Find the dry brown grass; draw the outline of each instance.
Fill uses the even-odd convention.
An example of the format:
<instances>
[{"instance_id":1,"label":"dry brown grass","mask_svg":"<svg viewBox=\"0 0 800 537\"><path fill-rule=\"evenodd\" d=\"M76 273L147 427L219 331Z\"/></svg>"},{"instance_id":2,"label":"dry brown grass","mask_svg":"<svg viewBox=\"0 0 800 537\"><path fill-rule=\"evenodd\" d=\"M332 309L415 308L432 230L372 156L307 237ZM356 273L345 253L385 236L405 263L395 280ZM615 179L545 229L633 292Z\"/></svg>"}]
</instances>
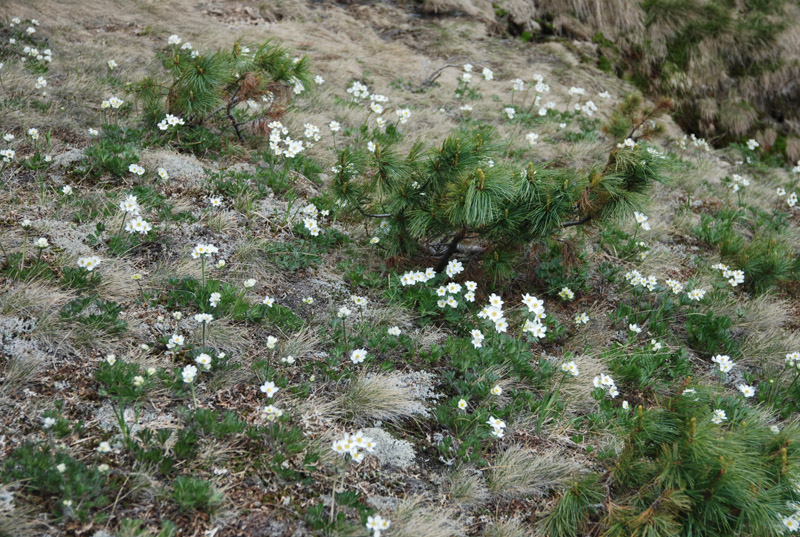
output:
<instances>
[{"instance_id":1,"label":"dry brown grass","mask_svg":"<svg viewBox=\"0 0 800 537\"><path fill-rule=\"evenodd\" d=\"M552 450L542 453L520 446L512 445L496 456L487 474L487 486L494 496L508 500L526 497L540 498L544 496L551 490L559 486L579 470L581 466L563 454Z\"/></svg>"},{"instance_id":2,"label":"dry brown grass","mask_svg":"<svg viewBox=\"0 0 800 537\"><path fill-rule=\"evenodd\" d=\"M462 535L465 528L463 522L457 518L456 513L453 509L433 504L430 499L419 495L415 495L406 497L388 518L392 521L391 531L393 536L400 537L448 537Z\"/></svg>"},{"instance_id":3,"label":"dry brown grass","mask_svg":"<svg viewBox=\"0 0 800 537\"><path fill-rule=\"evenodd\" d=\"M488 522L482 534L483 537L527 537L533 534L533 530L529 528L520 520L516 518L501 518L497 517Z\"/></svg>"},{"instance_id":4,"label":"dry brown grass","mask_svg":"<svg viewBox=\"0 0 800 537\"><path fill-rule=\"evenodd\" d=\"M375 420L395 422L414 417L427 414L424 403L416 396L414 387L408 384L408 380L403 374L395 373L378 373L361 375L354 380L338 395L333 405L342 413L343 419L349 422L360 424L368 423Z\"/></svg>"},{"instance_id":5,"label":"dry brown grass","mask_svg":"<svg viewBox=\"0 0 800 537\"><path fill-rule=\"evenodd\" d=\"M481 472L471 466L461 466L447 475L442 488L442 492L450 501L453 505L470 509L485 503L490 499L490 493Z\"/></svg>"}]
</instances>

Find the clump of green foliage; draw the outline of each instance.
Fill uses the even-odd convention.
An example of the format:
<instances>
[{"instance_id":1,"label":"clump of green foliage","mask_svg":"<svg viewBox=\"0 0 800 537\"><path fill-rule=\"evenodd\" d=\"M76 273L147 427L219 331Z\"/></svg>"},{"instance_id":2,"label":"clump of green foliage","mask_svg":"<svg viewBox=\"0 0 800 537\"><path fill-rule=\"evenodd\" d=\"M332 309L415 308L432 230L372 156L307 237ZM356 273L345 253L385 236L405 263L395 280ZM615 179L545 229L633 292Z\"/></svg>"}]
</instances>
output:
<instances>
[{"instance_id":1,"label":"clump of green foliage","mask_svg":"<svg viewBox=\"0 0 800 537\"><path fill-rule=\"evenodd\" d=\"M229 50L219 50L208 53L179 48L176 44L162 55L162 63L167 72L166 77L146 77L134 86L135 93L142 105L147 122L155 127L168 113L182 118L189 127L207 129L213 126L232 128L241 141L246 130L268 132L268 123L281 117L290 103L293 95L302 92L311 82L308 59L304 57L295 61L288 50L270 41L257 45L246 46L237 40ZM258 106L251 106L247 101L258 101Z\"/></svg>"},{"instance_id":2,"label":"clump of green foliage","mask_svg":"<svg viewBox=\"0 0 800 537\"><path fill-rule=\"evenodd\" d=\"M332 186L341 203L365 217L384 218L388 223L388 239L382 243L391 255L426 250L439 256L437 271L441 271L463 241L474 240L487 268L497 279L511 276L514 260L532 242L545 240L566 228L631 215L642 203L651 184L662 179L663 160L640 145L613 147L605 163L585 173L530 164L521 168L519 163L506 160L491 131L485 128L459 130L448 137L438 146L426 149L419 142L404 156L396 148L398 136L388 134L377 138L374 151L366 155L348 147L339 153ZM632 135L638 138L648 134L640 129L647 122L630 120ZM640 99L626 107L621 113L640 118Z\"/></svg>"}]
</instances>

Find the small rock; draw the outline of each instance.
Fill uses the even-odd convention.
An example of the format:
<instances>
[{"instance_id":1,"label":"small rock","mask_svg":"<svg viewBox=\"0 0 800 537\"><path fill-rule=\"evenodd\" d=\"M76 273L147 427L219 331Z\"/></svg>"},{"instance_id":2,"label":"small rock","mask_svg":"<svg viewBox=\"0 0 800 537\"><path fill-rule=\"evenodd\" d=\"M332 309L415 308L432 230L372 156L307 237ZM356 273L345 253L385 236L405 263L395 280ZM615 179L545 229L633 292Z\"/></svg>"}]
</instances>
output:
<instances>
[{"instance_id":1,"label":"small rock","mask_svg":"<svg viewBox=\"0 0 800 537\"><path fill-rule=\"evenodd\" d=\"M409 467L414 463L415 455L413 445L407 441L394 438L388 433L382 429L378 428L369 428L364 430L364 435L370 437L375 441L376 445L373 455L379 460L381 464L395 467L401 469L405 469Z\"/></svg>"}]
</instances>

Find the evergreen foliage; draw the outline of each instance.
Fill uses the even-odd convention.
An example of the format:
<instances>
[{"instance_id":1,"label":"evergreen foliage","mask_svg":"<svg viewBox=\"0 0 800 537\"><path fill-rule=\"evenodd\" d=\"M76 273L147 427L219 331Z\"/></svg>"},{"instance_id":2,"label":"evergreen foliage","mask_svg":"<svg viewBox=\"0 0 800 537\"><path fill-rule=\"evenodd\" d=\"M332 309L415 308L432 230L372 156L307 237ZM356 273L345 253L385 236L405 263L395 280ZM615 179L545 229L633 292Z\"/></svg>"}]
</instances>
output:
<instances>
[{"instance_id":1,"label":"evergreen foliage","mask_svg":"<svg viewBox=\"0 0 800 537\"><path fill-rule=\"evenodd\" d=\"M195 126L227 122L241 140L246 130L264 133L268 131L268 123L281 117L291 102L293 94L302 92L311 82L308 57L293 58L288 50L269 40L261 44L246 46L237 40L229 50L218 50L212 53L202 53L174 45L161 59L167 73L166 80L147 76L134 86L134 90L144 109L146 121L155 126L167 113L183 118L188 125Z\"/></svg>"},{"instance_id":2,"label":"evergreen foliage","mask_svg":"<svg viewBox=\"0 0 800 537\"><path fill-rule=\"evenodd\" d=\"M646 409L638 406L626 432L625 445L612 470L609 486L612 491L602 523L609 537L634 536L659 536L782 535L786 529L781 520L795 511L791 506L800 499L796 486L800 464L798 427L789 426L777 433L770 430L765 415L733 398L721 398L713 393L689 391L678 394L660 408ZM711 409L724 408L728 419L720 424L713 423Z\"/></svg>"},{"instance_id":3,"label":"evergreen foliage","mask_svg":"<svg viewBox=\"0 0 800 537\"><path fill-rule=\"evenodd\" d=\"M346 147L339 154L332 186L336 195L364 217L385 218L389 221L389 241L385 242L390 254L409 254L422 249L441 258L436 271L441 271L463 240L477 241L487 268L497 277L508 276L512 262L531 242L547 239L567 227L631 216L640 207L651 184L662 180L663 160L640 145L617 144L610 152L604 165L596 166L587 173L529 163L522 170L512 161L507 161L489 129L459 129L435 147L426 148L416 143L406 156L401 156L396 148L397 136L385 136L375 144L374 152L365 154ZM640 96L625 100L618 113L627 118L628 138L645 136L652 131L647 120L660 114L669 107L665 104L643 112Z\"/></svg>"}]
</instances>

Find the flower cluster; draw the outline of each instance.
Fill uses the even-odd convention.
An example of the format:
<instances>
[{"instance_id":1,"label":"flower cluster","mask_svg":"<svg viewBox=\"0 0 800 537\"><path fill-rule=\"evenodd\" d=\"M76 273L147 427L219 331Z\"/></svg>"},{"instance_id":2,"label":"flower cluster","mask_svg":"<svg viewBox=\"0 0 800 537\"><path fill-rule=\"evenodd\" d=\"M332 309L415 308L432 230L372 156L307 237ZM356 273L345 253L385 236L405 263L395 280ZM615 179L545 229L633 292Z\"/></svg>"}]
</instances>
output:
<instances>
[{"instance_id":1,"label":"flower cluster","mask_svg":"<svg viewBox=\"0 0 800 537\"><path fill-rule=\"evenodd\" d=\"M317 207L313 204L308 204L302 211L304 228L313 236L319 236L320 230L318 222L318 218L320 215L325 216L329 213L327 210L323 211L319 211Z\"/></svg>"},{"instance_id":2,"label":"flower cluster","mask_svg":"<svg viewBox=\"0 0 800 537\"><path fill-rule=\"evenodd\" d=\"M269 139L269 147L277 157L281 155L287 158L292 158L301 152L305 147L302 140L294 140L288 135L289 131L287 127L283 125L280 121L274 121L267 124L270 130Z\"/></svg>"},{"instance_id":3,"label":"flower cluster","mask_svg":"<svg viewBox=\"0 0 800 537\"><path fill-rule=\"evenodd\" d=\"M128 233L132 234L134 233L145 234L149 233L152 229L152 225L141 217L137 215L125 224L125 229Z\"/></svg>"},{"instance_id":4,"label":"flower cluster","mask_svg":"<svg viewBox=\"0 0 800 537\"><path fill-rule=\"evenodd\" d=\"M284 412L283 410L271 404L266 406L262 409L261 416L262 419L273 422L280 418Z\"/></svg>"},{"instance_id":5,"label":"flower cluster","mask_svg":"<svg viewBox=\"0 0 800 537\"><path fill-rule=\"evenodd\" d=\"M706 152L710 152L711 150L710 146L707 141L703 138L697 138L693 133L689 136L684 135L682 139L677 143L681 149L686 149L690 145L696 148L701 149Z\"/></svg>"},{"instance_id":6,"label":"flower cluster","mask_svg":"<svg viewBox=\"0 0 800 537\"><path fill-rule=\"evenodd\" d=\"M492 416L490 416L486 423L492 428L492 434L499 438L504 438L504 431L506 427L506 423L502 420L499 419Z\"/></svg>"},{"instance_id":7,"label":"flower cluster","mask_svg":"<svg viewBox=\"0 0 800 537\"><path fill-rule=\"evenodd\" d=\"M383 519L379 514L374 516L368 516L366 526L367 529L373 531L373 537L381 537L381 532L386 530L390 527L391 523L389 519Z\"/></svg>"},{"instance_id":8,"label":"flower cluster","mask_svg":"<svg viewBox=\"0 0 800 537\"><path fill-rule=\"evenodd\" d=\"M679 294L684 290L684 285L680 282L671 278L667 278L665 281L666 286L669 287L673 294Z\"/></svg>"},{"instance_id":9,"label":"flower cluster","mask_svg":"<svg viewBox=\"0 0 800 537\"><path fill-rule=\"evenodd\" d=\"M166 116L156 125L161 131L165 131L172 127L186 124L183 118L170 114L166 114Z\"/></svg>"},{"instance_id":10,"label":"flower cluster","mask_svg":"<svg viewBox=\"0 0 800 537\"><path fill-rule=\"evenodd\" d=\"M115 109L119 109L125 101L115 96L111 96L109 99L102 101L101 106L102 109L106 109L110 108Z\"/></svg>"},{"instance_id":11,"label":"flower cluster","mask_svg":"<svg viewBox=\"0 0 800 537\"><path fill-rule=\"evenodd\" d=\"M648 231L652 228L651 227L648 221L649 217L642 213L638 212L634 212L634 216L636 221L641 227L643 230Z\"/></svg>"},{"instance_id":12,"label":"flower cluster","mask_svg":"<svg viewBox=\"0 0 800 537\"><path fill-rule=\"evenodd\" d=\"M433 268L429 268L424 271L410 271L403 274L400 279L401 285L405 286L414 285L418 283L425 283L436 276L436 274Z\"/></svg>"},{"instance_id":13,"label":"flower cluster","mask_svg":"<svg viewBox=\"0 0 800 537\"><path fill-rule=\"evenodd\" d=\"M348 453L354 462L359 463L363 461L365 455L361 450L365 450L370 453L373 453L376 445L372 438L365 436L361 430L354 434L346 434L340 439L336 441L332 444L332 450L336 453L344 455Z\"/></svg>"},{"instance_id":14,"label":"flower cluster","mask_svg":"<svg viewBox=\"0 0 800 537\"><path fill-rule=\"evenodd\" d=\"M579 369L577 365L574 361L570 361L562 364L561 367L562 372L567 373L575 377L579 376Z\"/></svg>"},{"instance_id":15,"label":"flower cluster","mask_svg":"<svg viewBox=\"0 0 800 537\"><path fill-rule=\"evenodd\" d=\"M619 393L616 386L614 381L608 374L602 374L598 376L594 376L593 383L594 388L601 388L605 390L607 394L613 398L616 398Z\"/></svg>"},{"instance_id":16,"label":"flower cluster","mask_svg":"<svg viewBox=\"0 0 800 537\"><path fill-rule=\"evenodd\" d=\"M78 259L77 263L79 267L83 268L89 272L93 271L96 268L100 265L101 261L100 257L94 256L89 256L87 257L83 257Z\"/></svg>"},{"instance_id":17,"label":"flower cluster","mask_svg":"<svg viewBox=\"0 0 800 537\"><path fill-rule=\"evenodd\" d=\"M206 244L198 243L194 248L191 254L193 259L197 259L203 257L208 257L218 253L218 248L212 244Z\"/></svg>"},{"instance_id":18,"label":"flower cluster","mask_svg":"<svg viewBox=\"0 0 800 537\"><path fill-rule=\"evenodd\" d=\"M646 279L638 270L627 271L624 276L626 281L628 281L634 287L642 286L646 288L650 291L654 291L658 284L658 279L654 276L650 275Z\"/></svg>"},{"instance_id":19,"label":"flower cluster","mask_svg":"<svg viewBox=\"0 0 800 537\"><path fill-rule=\"evenodd\" d=\"M743 270L731 270L726 264L719 263L712 266L712 268L718 270L722 271L722 275L726 278L728 282L732 287L736 287L740 284L744 283L745 277Z\"/></svg>"},{"instance_id":20,"label":"flower cluster","mask_svg":"<svg viewBox=\"0 0 800 537\"><path fill-rule=\"evenodd\" d=\"M750 185L749 180L745 177L741 176L737 174L733 174L731 177L730 187L733 192L738 192L742 188Z\"/></svg>"},{"instance_id":21,"label":"flower cluster","mask_svg":"<svg viewBox=\"0 0 800 537\"><path fill-rule=\"evenodd\" d=\"M717 363L721 373L726 373L730 371L734 366L733 362L728 355L716 355L712 358L712 362Z\"/></svg>"}]
</instances>

